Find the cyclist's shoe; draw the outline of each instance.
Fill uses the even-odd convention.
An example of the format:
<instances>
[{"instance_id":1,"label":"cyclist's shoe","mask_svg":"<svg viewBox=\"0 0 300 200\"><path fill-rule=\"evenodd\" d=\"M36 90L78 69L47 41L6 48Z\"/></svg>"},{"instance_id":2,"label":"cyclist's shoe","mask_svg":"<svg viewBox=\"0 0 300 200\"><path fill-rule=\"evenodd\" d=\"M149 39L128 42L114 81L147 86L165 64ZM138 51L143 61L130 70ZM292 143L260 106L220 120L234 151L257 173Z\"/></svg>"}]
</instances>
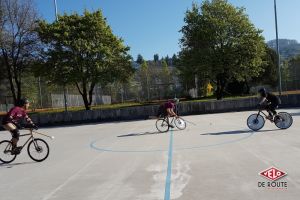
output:
<instances>
[{"instance_id":1,"label":"cyclist's shoe","mask_svg":"<svg viewBox=\"0 0 300 200\"><path fill-rule=\"evenodd\" d=\"M21 150L22 150L22 146L18 146L20 147L16 147L12 149L11 153L12 155L16 155L20 154Z\"/></svg>"},{"instance_id":2,"label":"cyclist's shoe","mask_svg":"<svg viewBox=\"0 0 300 200\"><path fill-rule=\"evenodd\" d=\"M279 115L275 115L273 121L276 123L280 121L284 121Z\"/></svg>"},{"instance_id":3,"label":"cyclist's shoe","mask_svg":"<svg viewBox=\"0 0 300 200\"><path fill-rule=\"evenodd\" d=\"M169 125L169 127L174 128L174 125Z\"/></svg>"},{"instance_id":4,"label":"cyclist's shoe","mask_svg":"<svg viewBox=\"0 0 300 200\"><path fill-rule=\"evenodd\" d=\"M266 118L271 121L273 121L273 116L272 115L268 115Z\"/></svg>"}]
</instances>

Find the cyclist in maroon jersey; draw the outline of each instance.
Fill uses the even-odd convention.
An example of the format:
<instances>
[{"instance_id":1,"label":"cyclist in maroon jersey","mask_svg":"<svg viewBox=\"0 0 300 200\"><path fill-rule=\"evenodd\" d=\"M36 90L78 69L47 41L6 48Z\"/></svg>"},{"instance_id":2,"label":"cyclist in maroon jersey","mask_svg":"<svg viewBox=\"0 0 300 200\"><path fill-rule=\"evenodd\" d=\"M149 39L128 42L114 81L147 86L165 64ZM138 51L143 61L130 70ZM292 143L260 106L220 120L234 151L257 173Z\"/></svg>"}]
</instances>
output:
<instances>
[{"instance_id":1,"label":"cyclist in maroon jersey","mask_svg":"<svg viewBox=\"0 0 300 200\"><path fill-rule=\"evenodd\" d=\"M157 117L164 117L162 118L170 117L176 117L177 119L178 115L176 114L177 110L175 112L176 106L177 103L178 105L179 99L175 98L171 100L169 100L163 104L159 106ZM173 128L175 127L173 125L169 123L169 118L167 118L167 121L170 127Z\"/></svg>"},{"instance_id":2,"label":"cyclist in maroon jersey","mask_svg":"<svg viewBox=\"0 0 300 200\"><path fill-rule=\"evenodd\" d=\"M4 117L2 121L2 125L7 131L11 132L12 136L12 154L19 154L21 148L17 146L20 134L19 129L20 125L19 124L22 119L25 119L30 126L31 127L35 129L39 129L38 128L32 121L27 114L26 111L29 107L29 100L27 99L21 99L17 104L16 106L11 109L10 110Z\"/></svg>"}]
</instances>

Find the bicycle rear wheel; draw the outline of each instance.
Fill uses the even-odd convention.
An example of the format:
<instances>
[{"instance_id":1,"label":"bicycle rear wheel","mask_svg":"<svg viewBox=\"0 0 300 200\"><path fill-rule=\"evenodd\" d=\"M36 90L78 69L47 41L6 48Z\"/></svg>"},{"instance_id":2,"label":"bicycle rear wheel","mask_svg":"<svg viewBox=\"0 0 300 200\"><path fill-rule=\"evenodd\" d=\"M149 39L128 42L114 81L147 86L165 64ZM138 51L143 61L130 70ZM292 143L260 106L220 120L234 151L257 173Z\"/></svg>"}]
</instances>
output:
<instances>
[{"instance_id":1,"label":"bicycle rear wheel","mask_svg":"<svg viewBox=\"0 0 300 200\"><path fill-rule=\"evenodd\" d=\"M39 138L35 138L28 144L28 148L27 149L29 157L33 160L37 162L41 162L45 160L48 157L49 153L49 147L47 143L43 140Z\"/></svg>"},{"instance_id":2,"label":"bicycle rear wheel","mask_svg":"<svg viewBox=\"0 0 300 200\"><path fill-rule=\"evenodd\" d=\"M251 130L256 131L260 130L260 129L264 126L265 122L264 118L259 114L253 114L249 116L247 120L247 125Z\"/></svg>"},{"instance_id":3,"label":"bicycle rear wheel","mask_svg":"<svg viewBox=\"0 0 300 200\"><path fill-rule=\"evenodd\" d=\"M179 118L174 119L174 123L177 128L181 130L184 130L186 127L186 123L182 118L178 117Z\"/></svg>"},{"instance_id":4,"label":"bicycle rear wheel","mask_svg":"<svg viewBox=\"0 0 300 200\"><path fill-rule=\"evenodd\" d=\"M166 119L162 118L161 118L157 120L156 123L156 127L158 131L162 133L163 132L167 132L169 129L169 125Z\"/></svg>"},{"instance_id":5,"label":"bicycle rear wheel","mask_svg":"<svg viewBox=\"0 0 300 200\"><path fill-rule=\"evenodd\" d=\"M16 156L17 155L12 155L12 145L11 141L7 140L5 140L0 142L0 161L4 163L9 163L15 160Z\"/></svg>"},{"instance_id":6,"label":"bicycle rear wheel","mask_svg":"<svg viewBox=\"0 0 300 200\"><path fill-rule=\"evenodd\" d=\"M289 113L283 112L279 112L274 118L275 125L279 128L282 129L287 129L291 126L293 122L293 118L292 117Z\"/></svg>"}]
</instances>

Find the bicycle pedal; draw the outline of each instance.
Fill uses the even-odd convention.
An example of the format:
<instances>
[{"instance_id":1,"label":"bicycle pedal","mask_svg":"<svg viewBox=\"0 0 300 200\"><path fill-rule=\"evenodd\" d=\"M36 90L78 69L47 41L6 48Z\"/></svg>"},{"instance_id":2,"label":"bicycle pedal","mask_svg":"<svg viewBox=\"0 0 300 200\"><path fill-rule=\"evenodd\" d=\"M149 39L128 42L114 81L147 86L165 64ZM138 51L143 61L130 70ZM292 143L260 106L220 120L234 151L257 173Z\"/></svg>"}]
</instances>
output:
<instances>
[{"instance_id":1,"label":"bicycle pedal","mask_svg":"<svg viewBox=\"0 0 300 200\"><path fill-rule=\"evenodd\" d=\"M11 151L11 155L17 155L21 153L21 151L16 150L12 150L14 151Z\"/></svg>"},{"instance_id":2,"label":"bicycle pedal","mask_svg":"<svg viewBox=\"0 0 300 200\"><path fill-rule=\"evenodd\" d=\"M17 155L21 153L22 147L23 146L18 146L20 147L15 147L15 148L11 150L11 154L13 155Z\"/></svg>"}]
</instances>

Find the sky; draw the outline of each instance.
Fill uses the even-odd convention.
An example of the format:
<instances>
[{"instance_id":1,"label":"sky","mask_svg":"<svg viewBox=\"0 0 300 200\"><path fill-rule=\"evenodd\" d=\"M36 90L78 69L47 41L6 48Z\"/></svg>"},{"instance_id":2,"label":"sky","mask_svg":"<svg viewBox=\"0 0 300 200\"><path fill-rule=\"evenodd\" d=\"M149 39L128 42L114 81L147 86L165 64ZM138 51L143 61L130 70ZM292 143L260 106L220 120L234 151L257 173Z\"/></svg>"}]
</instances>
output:
<instances>
[{"instance_id":1,"label":"sky","mask_svg":"<svg viewBox=\"0 0 300 200\"><path fill-rule=\"evenodd\" d=\"M124 40L125 44L131 48L130 53L135 60L139 53L146 59L153 59L153 54L159 54L160 57L169 55L170 57L180 51L179 40L182 36L179 31L184 24L183 20L187 9L190 9L193 2L201 3L201 0L108 0L56 0L59 14L69 13L70 14L74 12L82 13L86 9L92 11L101 9L113 31L113 33ZM263 31L263 35L267 41L275 38L274 5L274 0L227 0L237 7L244 7L250 19L255 26ZM300 0L277 0L277 7L279 34L279 38L295 39L300 43L300 28L299 24L300 14ZM40 16L50 22L55 21L54 0L35 0Z\"/></svg>"}]
</instances>

